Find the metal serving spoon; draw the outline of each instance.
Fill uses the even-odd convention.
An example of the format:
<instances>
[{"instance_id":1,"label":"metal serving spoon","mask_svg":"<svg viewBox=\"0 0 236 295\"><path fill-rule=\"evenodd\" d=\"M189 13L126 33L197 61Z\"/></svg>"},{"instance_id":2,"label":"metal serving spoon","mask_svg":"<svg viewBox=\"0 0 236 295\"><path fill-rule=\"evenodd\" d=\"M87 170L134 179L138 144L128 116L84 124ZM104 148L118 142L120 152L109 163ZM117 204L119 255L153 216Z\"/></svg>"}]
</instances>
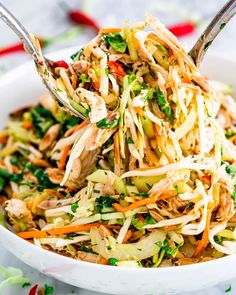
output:
<instances>
[{"instance_id":1,"label":"metal serving spoon","mask_svg":"<svg viewBox=\"0 0 236 295\"><path fill-rule=\"evenodd\" d=\"M35 46L32 41L31 37L29 33L24 27L15 17L9 10L0 3L0 18L16 33L19 38L24 44L27 50L34 60L37 65L39 58L38 52ZM61 105L72 112L75 115L79 117L84 120L87 118L84 116L76 110L68 103L61 98L48 82L47 80L42 77L43 81L43 82L51 93L56 99L59 103ZM53 64L53 61L50 60L45 57L43 57L48 71L51 72L50 64Z\"/></svg>"},{"instance_id":2,"label":"metal serving spoon","mask_svg":"<svg viewBox=\"0 0 236 295\"><path fill-rule=\"evenodd\" d=\"M219 33L231 19L235 14L236 12L236 0L229 0L223 7L216 15L207 27L188 54L192 57L192 58L197 67L199 67L204 57L207 50L212 43L213 41Z\"/></svg>"},{"instance_id":3,"label":"metal serving spoon","mask_svg":"<svg viewBox=\"0 0 236 295\"><path fill-rule=\"evenodd\" d=\"M225 4L225 5L217 14L208 26L196 43L189 53L196 65L199 66L204 57L206 52L208 48L219 33L236 13L236 0L231 0ZM24 44L28 52L29 52L36 63L37 64L39 56L36 48L32 41L29 33L23 26L14 16L11 12L0 3L0 17L17 35ZM58 102L77 116L84 120L87 118L77 111L68 103L63 100L62 99L46 80L42 77L44 83L48 89ZM52 64L52 61L44 57L45 62L47 66L48 71L51 72L50 64Z\"/></svg>"}]
</instances>

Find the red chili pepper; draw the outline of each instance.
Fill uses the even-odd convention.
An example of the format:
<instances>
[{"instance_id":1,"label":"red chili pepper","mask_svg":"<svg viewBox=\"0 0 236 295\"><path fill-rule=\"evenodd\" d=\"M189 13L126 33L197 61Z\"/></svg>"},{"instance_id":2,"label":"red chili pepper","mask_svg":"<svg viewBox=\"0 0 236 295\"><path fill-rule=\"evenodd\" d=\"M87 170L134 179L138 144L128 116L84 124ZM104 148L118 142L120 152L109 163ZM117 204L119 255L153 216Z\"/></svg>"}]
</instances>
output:
<instances>
[{"instance_id":1,"label":"red chili pepper","mask_svg":"<svg viewBox=\"0 0 236 295\"><path fill-rule=\"evenodd\" d=\"M182 22L184 23L175 24L177 25L169 26L168 29L177 37L182 37L188 35L192 33L196 30L196 25L194 23L190 22Z\"/></svg>"},{"instance_id":2,"label":"red chili pepper","mask_svg":"<svg viewBox=\"0 0 236 295\"><path fill-rule=\"evenodd\" d=\"M28 294L29 295L36 295L36 290L37 292L38 285L37 284L33 286L30 290Z\"/></svg>"},{"instance_id":3,"label":"red chili pepper","mask_svg":"<svg viewBox=\"0 0 236 295\"><path fill-rule=\"evenodd\" d=\"M100 28L96 21L92 19L92 18L88 16L83 12L79 10L70 10L68 13L68 15L69 19L73 21L74 23L82 25L86 25L90 27L95 30L96 34L100 29Z\"/></svg>"},{"instance_id":4,"label":"red chili pepper","mask_svg":"<svg viewBox=\"0 0 236 295\"><path fill-rule=\"evenodd\" d=\"M121 63L117 61L110 61L108 62L108 66L110 69L110 73L113 74L117 75L118 76L123 77L125 76L125 72Z\"/></svg>"},{"instance_id":5,"label":"red chili pepper","mask_svg":"<svg viewBox=\"0 0 236 295\"><path fill-rule=\"evenodd\" d=\"M202 180L203 179L211 180L211 175L206 175L202 176Z\"/></svg>"},{"instance_id":6,"label":"red chili pepper","mask_svg":"<svg viewBox=\"0 0 236 295\"><path fill-rule=\"evenodd\" d=\"M50 66L53 68L59 67L66 68L66 69L70 66L63 60L59 60L61 61L52 62L54 63Z\"/></svg>"},{"instance_id":7,"label":"red chili pepper","mask_svg":"<svg viewBox=\"0 0 236 295\"><path fill-rule=\"evenodd\" d=\"M0 56L6 55L12 53L21 52L25 52L23 43L16 43L16 44L8 46L4 48L0 48ZM38 38L39 41L42 48L46 45L46 40L42 39L43 38Z\"/></svg>"}]
</instances>

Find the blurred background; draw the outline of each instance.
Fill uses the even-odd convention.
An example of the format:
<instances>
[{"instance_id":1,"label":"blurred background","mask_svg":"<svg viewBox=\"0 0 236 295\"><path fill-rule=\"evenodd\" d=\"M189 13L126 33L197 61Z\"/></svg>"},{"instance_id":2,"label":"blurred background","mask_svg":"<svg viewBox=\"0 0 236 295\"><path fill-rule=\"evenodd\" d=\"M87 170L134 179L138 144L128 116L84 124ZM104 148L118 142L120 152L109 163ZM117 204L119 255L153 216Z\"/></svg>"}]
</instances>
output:
<instances>
[{"instance_id":1,"label":"blurred background","mask_svg":"<svg viewBox=\"0 0 236 295\"><path fill-rule=\"evenodd\" d=\"M72 46L78 46L85 43L96 35L96 29L92 26L82 24L87 22L83 15L90 17L89 21L95 21L98 27L122 26L125 19L130 21L130 23L144 19L145 12L149 12L158 17L163 23L172 28L186 48L190 49L200 34L215 14L227 1L225 0L117 0L33 0L2 0L1 2L6 6L14 13L30 32L41 38L44 42L44 51L49 52ZM0 75L29 59L28 55L19 49L17 37L9 30L5 24L0 23ZM236 44L232 41L236 39L236 17L224 30L217 39L210 49L236 60ZM74 12L77 12L76 21L73 17Z\"/></svg>"}]
</instances>

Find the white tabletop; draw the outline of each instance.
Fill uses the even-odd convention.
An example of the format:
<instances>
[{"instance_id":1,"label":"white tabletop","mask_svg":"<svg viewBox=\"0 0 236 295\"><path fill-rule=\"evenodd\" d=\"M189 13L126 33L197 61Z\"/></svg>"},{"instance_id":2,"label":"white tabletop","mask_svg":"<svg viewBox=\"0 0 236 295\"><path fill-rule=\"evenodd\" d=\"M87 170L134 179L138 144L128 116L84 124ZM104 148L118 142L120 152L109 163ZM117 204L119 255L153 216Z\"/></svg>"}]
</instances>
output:
<instances>
[{"instance_id":1,"label":"white tabletop","mask_svg":"<svg viewBox=\"0 0 236 295\"><path fill-rule=\"evenodd\" d=\"M130 20L130 22L142 19L144 12L150 12L159 17L164 23L169 24L190 19L197 22L199 26L197 33L182 40L186 48L190 48L204 27L209 21L214 14L226 1L224 0L160 0L156 1L148 0L121 0L117 1L111 0L67 0L70 6L83 8L86 12L96 18L101 26L113 26L122 25L123 20ZM49 1L45 0L2 0L1 2L14 12L30 31L39 36L48 37L61 34L71 28L71 24L66 19L66 15L59 5L60 0L53 0ZM22 269L25 275L31 279L33 284L38 284L42 285L47 284L55 287L55 295L79 294L80 295L96 295L96 293L76 288L57 281L42 274L34 270L21 262L12 255L2 248L0 242L0 265L18 267ZM236 43L232 40L236 40L236 18L225 29L222 35L215 41L210 50L213 50L236 60ZM48 47L45 51L47 52L62 48L86 43L94 35L91 31L85 29L75 37L67 41L62 41ZM190 293L193 295L198 295L202 294L207 295L236 294L236 281L226 282L210 289ZM29 57L24 53L8 56L0 57L0 75L29 59ZM17 38L6 26L1 24L0 29L0 47L17 42ZM27 295L29 289L24 289L18 286L4 290L4 295ZM226 293L225 290L231 285L232 292Z\"/></svg>"}]
</instances>

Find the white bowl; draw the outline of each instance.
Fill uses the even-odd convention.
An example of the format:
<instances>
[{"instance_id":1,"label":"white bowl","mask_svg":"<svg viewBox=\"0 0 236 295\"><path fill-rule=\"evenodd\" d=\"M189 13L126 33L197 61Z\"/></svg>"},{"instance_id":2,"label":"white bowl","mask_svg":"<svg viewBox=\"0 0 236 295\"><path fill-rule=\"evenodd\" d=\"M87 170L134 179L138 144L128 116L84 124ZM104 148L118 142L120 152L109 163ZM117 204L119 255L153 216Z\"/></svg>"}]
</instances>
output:
<instances>
[{"instance_id":1,"label":"white bowl","mask_svg":"<svg viewBox=\"0 0 236 295\"><path fill-rule=\"evenodd\" d=\"M126 294L133 295L169 294L182 293L186 291L191 291L211 286L220 282L236 277L236 254L212 261L198 264L175 267L149 269L135 268L124 268L100 265L84 262L65 257L42 249L29 243L18 237L0 225L0 238L1 242L11 253L24 262L34 268L61 281L83 288L95 291L113 294ZM33 62L29 62L13 70L0 79L0 99L1 103L0 114L0 128L2 129L6 124L9 112L26 105L37 102L38 97L46 92L46 90L36 73ZM236 86L235 76L236 68L236 63L219 56L208 54L204 62L203 73L214 79L231 83ZM76 51L76 47L55 53L50 56L53 60L67 58Z\"/></svg>"}]
</instances>

